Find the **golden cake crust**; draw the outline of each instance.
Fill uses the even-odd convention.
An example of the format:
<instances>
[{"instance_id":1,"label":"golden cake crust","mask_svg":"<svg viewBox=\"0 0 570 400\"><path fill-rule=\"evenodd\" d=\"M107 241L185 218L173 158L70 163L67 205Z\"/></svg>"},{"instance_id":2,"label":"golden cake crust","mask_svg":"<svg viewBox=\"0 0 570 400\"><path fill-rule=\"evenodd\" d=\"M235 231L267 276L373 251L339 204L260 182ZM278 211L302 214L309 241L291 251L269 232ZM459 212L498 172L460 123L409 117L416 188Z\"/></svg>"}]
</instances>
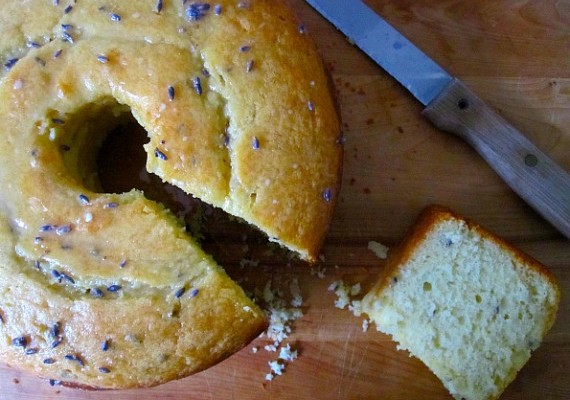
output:
<instances>
[{"instance_id":1,"label":"golden cake crust","mask_svg":"<svg viewBox=\"0 0 570 400\"><path fill-rule=\"evenodd\" d=\"M96 153L106 134L131 114L149 134L147 169L181 189L262 229L271 239L314 261L324 238L337 197L341 164L338 121L322 64L312 43L286 6L274 1L220 1L215 4L176 1L166 3L159 11L157 1L82 1L69 5L40 0L10 1L3 5L0 23L0 55L4 68L0 83L0 262L0 339L0 360L75 386L113 388L151 386L202 370L241 348L266 327L265 315L188 236L175 216L137 191L119 194L102 193L96 172Z\"/></svg>"},{"instance_id":2,"label":"golden cake crust","mask_svg":"<svg viewBox=\"0 0 570 400\"><path fill-rule=\"evenodd\" d=\"M444 206L434 204L426 207L420 214L414 224L408 231L400 244L390 249L386 263L376 284L370 293L380 293L384 287L388 286L392 283L392 278L397 275L398 269L404 267L406 263L417 247L429 233L432 228L439 221L450 219L460 220L465 222L469 228L474 230L480 235L492 241L518 258L550 282L557 292L557 298L560 298L559 286L549 270L537 260L513 246L502 238L483 228L477 223L471 219L461 216L454 211ZM555 315L551 315L553 323Z\"/></svg>"}]
</instances>

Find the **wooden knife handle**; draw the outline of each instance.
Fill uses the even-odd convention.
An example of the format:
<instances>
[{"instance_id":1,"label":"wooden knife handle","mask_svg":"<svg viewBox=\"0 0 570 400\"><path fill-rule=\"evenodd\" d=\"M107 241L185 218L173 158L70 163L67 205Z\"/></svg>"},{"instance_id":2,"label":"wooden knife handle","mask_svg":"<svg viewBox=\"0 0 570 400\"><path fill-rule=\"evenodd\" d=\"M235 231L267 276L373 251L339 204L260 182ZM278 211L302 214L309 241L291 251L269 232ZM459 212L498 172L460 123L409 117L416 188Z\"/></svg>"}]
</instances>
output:
<instances>
[{"instance_id":1,"label":"wooden knife handle","mask_svg":"<svg viewBox=\"0 0 570 400\"><path fill-rule=\"evenodd\" d=\"M514 191L563 234L570 239L570 175L533 144L519 131L498 115L456 78L437 98L430 103L423 113L434 125L441 129L458 135L475 148L478 152Z\"/></svg>"}]
</instances>

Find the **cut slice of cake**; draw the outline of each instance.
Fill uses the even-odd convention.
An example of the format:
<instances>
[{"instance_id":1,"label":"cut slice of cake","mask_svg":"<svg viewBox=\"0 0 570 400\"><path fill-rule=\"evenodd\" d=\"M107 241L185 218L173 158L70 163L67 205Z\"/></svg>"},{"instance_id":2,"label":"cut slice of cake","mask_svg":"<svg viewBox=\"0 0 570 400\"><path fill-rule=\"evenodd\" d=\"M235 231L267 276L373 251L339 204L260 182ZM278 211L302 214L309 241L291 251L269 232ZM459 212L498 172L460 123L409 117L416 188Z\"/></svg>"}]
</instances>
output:
<instances>
[{"instance_id":1,"label":"cut slice of cake","mask_svg":"<svg viewBox=\"0 0 570 400\"><path fill-rule=\"evenodd\" d=\"M407 350L427 365L456 399L476 400L497 398L528 360L554 322L560 295L557 285L551 276L541 264L474 223L466 220L443 207L431 206L424 211L408 236L398 249L391 251L385 270L376 285L363 299L363 310L376 323L378 330L390 335L399 343L398 348Z\"/></svg>"}]
</instances>

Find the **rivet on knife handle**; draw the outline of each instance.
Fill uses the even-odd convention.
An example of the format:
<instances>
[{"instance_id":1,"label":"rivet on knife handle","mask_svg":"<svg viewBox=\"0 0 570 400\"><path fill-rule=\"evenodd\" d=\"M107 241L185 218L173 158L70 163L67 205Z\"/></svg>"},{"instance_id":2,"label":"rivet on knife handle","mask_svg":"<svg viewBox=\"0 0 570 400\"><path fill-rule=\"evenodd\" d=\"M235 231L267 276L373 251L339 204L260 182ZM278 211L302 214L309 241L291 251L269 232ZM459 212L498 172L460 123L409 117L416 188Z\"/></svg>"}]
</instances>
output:
<instances>
[{"instance_id":1,"label":"rivet on knife handle","mask_svg":"<svg viewBox=\"0 0 570 400\"><path fill-rule=\"evenodd\" d=\"M439 128L458 135L474 147L477 151L514 191L555 227L568 238L570 238L570 175L533 144L521 133L497 114L463 84L455 78L428 106L422 113Z\"/></svg>"}]
</instances>

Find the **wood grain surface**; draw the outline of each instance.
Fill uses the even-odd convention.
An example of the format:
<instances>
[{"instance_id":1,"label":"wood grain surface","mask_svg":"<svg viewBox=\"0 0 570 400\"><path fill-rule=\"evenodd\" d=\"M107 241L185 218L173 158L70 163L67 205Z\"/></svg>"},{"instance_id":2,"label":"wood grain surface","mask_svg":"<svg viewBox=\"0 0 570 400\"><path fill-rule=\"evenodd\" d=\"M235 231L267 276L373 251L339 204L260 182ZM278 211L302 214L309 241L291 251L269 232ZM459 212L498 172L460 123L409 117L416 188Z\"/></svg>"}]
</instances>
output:
<instances>
[{"instance_id":1,"label":"wood grain surface","mask_svg":"<svg viewBox=\"0 0 570 400\"><path fill-rule=\"evenodd\" d=\"M423 207L432 203L445 205L485 226L545 264L558 280L563 294L557 321L543 343L504 394L502 399L570 399L570 243L512 192L483 160L463 140L433 128L421 115L422 107L387 75L341 35L302 0L289 0L318 46L331 73L340 106L346 138L343 185L336 214L318 267L325 270L323 278L311 273L311 266L290 260L281 252L267 252L268 245L241 226L212 227L206 234L205 246L248 291L263 287L270 279L287 294L289 281L298 278L304 300L302 318L294 322L289 341L299 352L299 358L286 366L286 372L269 383L264 378L277 354L264 351L268 339L259 337L250 346L211 369L188 378L149 389L121 391L83 391L48 385L47 381L6 366L0 366L0 399L9 399L247 399L451 399L441 383L422 363L396 348L390 338L371 329L362 331L362 319L334 307L335 296L326 289L337 279L369 287L385 263L367 248L371 240L392 246L399 242ZM570 2L561 0L434 1L430 0L372 0L367 3L464 83L566 170L570 170ZM244 256L258 266L239 266Z\"/></svg>"},{"instance_id":2,"label":"wood grain surface","mask_svg":"<svg viewBox=\"0 0 570 400\"><path fill-rule=\"evenodd\" d=\"M421 113L441 130L455 134L467 142L478 153L512 190L565 237L570 240L570 174L551 159L518 130L486 104L458 79L454 79Z\"/></svg>"}]
</instances>

